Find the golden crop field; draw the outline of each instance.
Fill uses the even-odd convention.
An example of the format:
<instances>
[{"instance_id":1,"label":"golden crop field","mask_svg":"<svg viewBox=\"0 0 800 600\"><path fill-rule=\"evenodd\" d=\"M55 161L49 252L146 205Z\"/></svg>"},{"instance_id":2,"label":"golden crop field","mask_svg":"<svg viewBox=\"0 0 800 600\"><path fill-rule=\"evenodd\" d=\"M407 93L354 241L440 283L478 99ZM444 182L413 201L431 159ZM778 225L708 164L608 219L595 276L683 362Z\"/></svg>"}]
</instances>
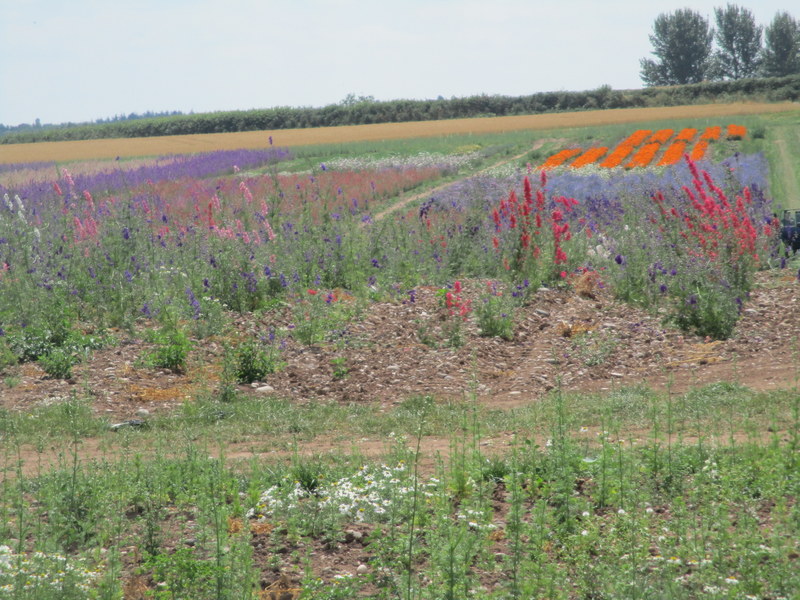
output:
<instances>
[{"instance_id":1,"label":"golden crop field","mask_svg":"<svg viewBox=\"0 0 800 600\"><path fill-rule=\"evenodd\" d=\"M247 148L262 148L268 146L268 138L272 135L275 145L287 147L295 146L467 134L485 134L524 130L541 130L609 125L653 120L703 118L769 113L798 110L797 103L786 102L782 103L742 103L618 109L531 115L331 127L152 137L146 138L126 138L0 145L0 163L18 163L40 161L63 161L123 158Z\"/></svg>"}]
</instances>

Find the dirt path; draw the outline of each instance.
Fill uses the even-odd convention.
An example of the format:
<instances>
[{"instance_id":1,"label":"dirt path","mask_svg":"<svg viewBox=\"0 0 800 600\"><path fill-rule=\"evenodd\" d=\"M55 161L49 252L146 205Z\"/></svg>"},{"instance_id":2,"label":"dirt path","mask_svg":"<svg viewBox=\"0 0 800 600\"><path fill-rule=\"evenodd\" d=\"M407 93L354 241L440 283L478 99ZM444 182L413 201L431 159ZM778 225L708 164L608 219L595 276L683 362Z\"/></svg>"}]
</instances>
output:
<instances>
[{"instance_id":1,"label":"dirt path","mask_svg":"<svg viewBox=\"0 0 800 600\"><path fill-rule=\"evenodd\" d=\"M420 193L415 194L403 199L379 212L373 217L374 221L379 221L417 201L427 198L436 193L456 183L459 180L448 182L437 186ZM487 172L498 167L506 165L522 158L531 152L541 148L545 143L559 141L555 138L543 138L535 141L533 145L525 151L512 157L492 164L460 180L467 179Z\"/></svg>"}]
</instances>

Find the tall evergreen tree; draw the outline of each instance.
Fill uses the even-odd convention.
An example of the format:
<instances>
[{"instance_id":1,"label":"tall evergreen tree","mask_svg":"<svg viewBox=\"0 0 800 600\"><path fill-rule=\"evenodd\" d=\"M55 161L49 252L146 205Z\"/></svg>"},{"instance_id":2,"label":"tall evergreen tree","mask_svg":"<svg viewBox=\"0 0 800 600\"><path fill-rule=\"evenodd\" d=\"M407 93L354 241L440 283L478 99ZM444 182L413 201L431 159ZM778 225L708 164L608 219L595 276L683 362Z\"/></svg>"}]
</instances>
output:
<instances>
[{"instance_id":1,"label":"tall evergreen tree","mask_svg":"<svg viewBox=\"0 0 800 600\"><path fill-rule=\"evenodd\" d=\"M742 78L755 76L759 66L762 48L762 27L756 25L753 15L749 10L729 3L725 8L715 8L716 30L715 37L718 49L713 54L713 73L715 77L737 80Z\"/></svg>"},{"instance_id":2,"label":"tall evergreen tree","mask_svg":"<svg viewBox=\"0 0 800 600\"><path fill-rule=\"evenodd\" d=\"M787 12L778 12L772 22L765 30L765 45L763 56L762 74L766 77L778 77L800 73L800 24Z\"/></svg>"},{"instance_id":3,"label":"tall evergreen tree","mask_svg":"<svg viewBox=\"0 0 800 600\"><path fill-rule=\"evenodd\" d=\"M660 60L640 59L642 81L649 86L684 84L701 82L708 76L714 33L708 22L702 15L687 8L677 10L673 13L662 13L655 20L653 32L649 37L654 49L652 53Z\"/></svg>"}]
</instances>

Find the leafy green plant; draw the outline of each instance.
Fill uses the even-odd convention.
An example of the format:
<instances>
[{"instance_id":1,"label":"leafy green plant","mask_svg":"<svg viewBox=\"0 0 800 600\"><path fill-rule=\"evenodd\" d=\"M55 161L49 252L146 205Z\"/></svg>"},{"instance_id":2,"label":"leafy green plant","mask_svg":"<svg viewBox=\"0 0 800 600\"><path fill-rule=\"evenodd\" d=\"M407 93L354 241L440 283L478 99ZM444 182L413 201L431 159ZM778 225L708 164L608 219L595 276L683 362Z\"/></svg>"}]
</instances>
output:
<instances>
[{"instance_id":1,"label":"leafy green plant","mask_svg":"<svg viewBox=\"0 0 800 600\"><path fill-rule=\"evenodd\" d=\"M19 362L18 358L9 346L4 339L0 338L0 374L6 373L8 370Z\"/></svg>"},{"instance_id":2,"label":"leafy green plant","mask_svg":"<svg viewBox=\"0 0 800 600\"><path fill-rule=\"evenodd\" d=\"M148 565L152 570L154 580L162 585L163 589L157 591L154 597L159 600L171 600L181 598L199 598L210 597L215 587L218 566L212 561L201 557L191 548L180 548L169 554L159 554L154 556L148 561Z\"/></svg>"},{"instance_id":3,"label":"leafy green plant","mask_svg":"<svg viewBox=\"0 0 800 600\"><path fill-rule=\"evenodd\" d=\"M347 365L347 361L346 357L338 357L331 359L330 363L333 368L333 375L334 379L344 379L347 375L349 371Z\"/></svg>"},{"instance_id":4,"label":"leafy green plant","mask_svg":"<svg viewBox=\"0 0 800 600\"><path fill-rule=\"evenodd\" d=\"M741 297L738 305L736 299L731 297L729 292L720 287L707 284L702 286L698 285L692 289L693 293L679 294L673 305L673 310L665 320L676 325L682 329L696 334L700 336L707 336L713 339L726 339L731 336L738 320L741 306Z\"/></svg>"},{"instance_id":5,"label":"leafy green plant","mask_svg":"<svg viewBox=\"0 0 800 600\"><path fill-rule=\"evenodd\" d=\"M249 339L238 346L233 350L232 364L229 368L232 372L234 380L238 383L251 383L265 380L267 376L282 369L285 364L281 359L281 353L279 345L275 339L274 334L270 334L270 339Z\"/></svg>"},{"instance_id":6,"label":"leafy green plant","mask_svg":"<svg viewBox=\"0 0 800 600\"><path fill-rule=\"evenodd\" d=\"M512 340L514 336L513 327L513 307L506 301L504 297L495 291L482 298L478 303L475 312L480 335L488 337L499 337L506 340Z\"/></svg>"},{"instance_id":7,"label":"leafy green plant","mask_svg":"<svg viewBox=\"0 0 800 600\"><path fill-rule=\"evenodd\" d=\"M186 332L174 326L166 325L148 335L149 339L156 344L156 349L146 354L143 360L145 364L151 367L168 369L179 374L185 370L188 355L192 348L192 344Z\"/></svg>"},{"instance_id":8,"label":"leafy green plant","mask_svg":"<svg viewBox=\"0 0 800 600\"><path fill-rule=\"evenodd\" d=\"M72 376L72 367L80 361L78 355L63 348L56 348L48 353L40 357L38 361L40 365L50 377L58 379L70 379Z\"/></svg>"}]
</instances>

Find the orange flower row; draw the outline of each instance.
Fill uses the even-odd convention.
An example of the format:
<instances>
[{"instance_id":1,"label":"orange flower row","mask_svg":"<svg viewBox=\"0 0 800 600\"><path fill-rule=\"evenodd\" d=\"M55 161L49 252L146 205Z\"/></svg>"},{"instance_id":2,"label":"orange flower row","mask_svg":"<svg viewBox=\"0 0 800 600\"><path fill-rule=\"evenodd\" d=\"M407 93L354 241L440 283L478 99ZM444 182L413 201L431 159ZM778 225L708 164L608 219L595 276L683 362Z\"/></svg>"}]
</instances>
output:
<instances>
[{"instance_id":1,"label":"orange flower row","mask_svg":"<svg viewBox=\"0 0 800 600\"><path fill-rule=\"evenodd\" d=\"M565 149L551 156L541 165L540 169L547 169L554 168L561 165L569 159L574 157L583 151L579 148L575 148L571 149Z\"/></svg>"},{"instance_id":2,"label":"orange flower row","mask_svg":"<svg viewBox=\"0 0 800 600\"><path fill-rule=\"evenodd\" d=\"M700 139L695 145L692 150L690 154L690 158L694 161L698 161L704 157L709 144L709 142L705 139Z\"/></svg>"},{"instance_id":3,"label":"orange flower row","mask_svg":"<svg viewBox=\"0 0 800 600\"><path fill-rule=\"evenodd\" d=\"M642 129L636 131L620 143L604 161L599 166L606 168L613 168L619 166L625 158L651 134L651 131Z\"/></svg>"},{"instance_id":4,"label":"orange flower row","mask_svg":"<svg viewBox=\"0 0 800 600\"><path fill-rule=\"evenodd\" d=\"M721 126L711 126L706 128L702 135L701 134L700 140L716 140L720 138L721 132Z\"/></svg>"},{"instance_id":5,"label":"orange flower row","mask_svg":"<svg viewBox=\"0 0 800 600\"><path fill-rule=\"evenodd\" d=\"M683 128L676 138L676 141L683 141L688 143L695 137L697 133L697 129L693 128Z\"/></svg>"},{"instance_id":6,"label":"orange flower row","mask_svg":"<svg viewBox=\"0 0 800 600\"><path fill-rule=\"evenodd\" d=\"M595 162L604 155L605 155L608 149L607 147L595 147L585 151L585 152L576 158L569 166L572 168L579 168Z\"/></svg>"},{"instance_id":7,"label":"orange flower row","mask_svg":"<svg viewBox=\"0 0 800 600\"><path fill-rule=\"evenodd\" d=\"M727 128L727 138L731 140L739 140L745 137L747 133L747 127L733 124L729 124Z\"/></svg>"},{"instance_id":8,"label":"orange flower row","mask_svg":"<svg viewBox=\"0 0 800 600\"><path fill-rule=\"evenodd\" d=\"M653 159L656 154L660 149L662 145L660 142L654 142L652 143L648 143L641 147L632 158L625 166L625 168L643 167L647 167Z\"/></svg>"},{"instance_id":9,"label":"orange flower row","mask_svg":"<svg viewBox=\"0 0 800 600\"><path fill-rule=\"evenodd\" d=\"M680 161L686 151L687 141L683 140L678 137L667 149L664 153L661 159L657 164L657 166L666 166L674 164Z\"/></svg>"},{"instance_id":10,"label":"orange flower row","mask_svg":"<svg viewBox=\"0 0 800 600\"><path fill-rule=\"evenodd\" d=\"M670 129L661 129L652 134L652 135L647 141L648 144L653 143L663 144L669 140L674 134L674 130Z\"/></svg>"}]
</instances>

